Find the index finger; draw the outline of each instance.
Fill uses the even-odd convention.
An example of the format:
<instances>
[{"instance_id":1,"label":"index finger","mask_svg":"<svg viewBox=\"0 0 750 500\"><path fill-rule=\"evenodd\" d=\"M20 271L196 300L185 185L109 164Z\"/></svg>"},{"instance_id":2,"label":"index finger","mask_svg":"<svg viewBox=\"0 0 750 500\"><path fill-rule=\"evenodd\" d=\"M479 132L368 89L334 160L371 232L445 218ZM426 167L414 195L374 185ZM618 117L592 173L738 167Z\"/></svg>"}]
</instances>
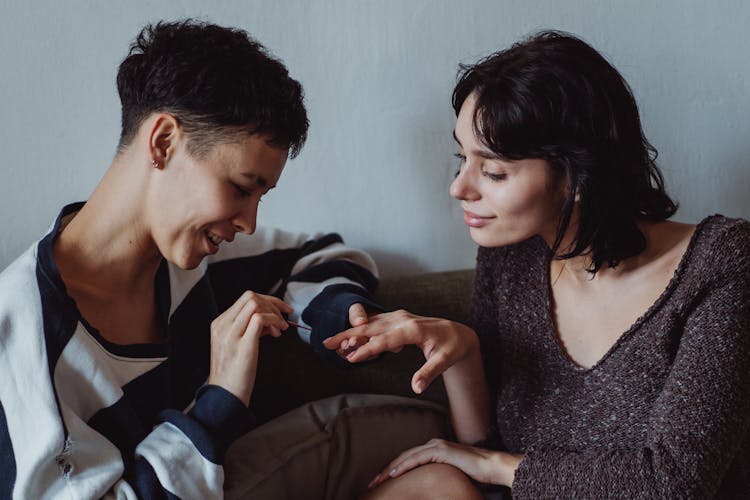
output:
<instances>
[{"instance_id":1,"label":"index finger","mask_svg":"<svg viewBox=\"0 0 750 500\"><path fill-rule=\"evenodd\" d=\"M266 296L272 304L276 306L282 313L288 314L293 312L293 307L288 304L281 299L275 296Z\"/></svg>"},{"instance_id":2,"label":"index finger","mask_svg":"<svg viewBox=\"0 0 750 500\"><path fill-rule=\"evenodd\" d=\"M362 325L350 328L328 338L323 341L324 346L328 349L337 349L343 341L350 338L363 336L369 338L373 334L368 334L367 331L369 324Z\"/></svg>"}]
</instances>

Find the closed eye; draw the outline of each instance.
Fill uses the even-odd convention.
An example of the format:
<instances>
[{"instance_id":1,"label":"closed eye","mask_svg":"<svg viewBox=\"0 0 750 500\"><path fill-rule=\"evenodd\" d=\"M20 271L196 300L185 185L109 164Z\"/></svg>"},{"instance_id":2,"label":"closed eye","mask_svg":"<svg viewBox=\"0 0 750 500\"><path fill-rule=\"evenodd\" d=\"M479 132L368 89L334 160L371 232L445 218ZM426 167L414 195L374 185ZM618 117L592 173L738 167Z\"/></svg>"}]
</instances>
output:
<instances>
[{"instance_id":1,"label":"closed eye","mask_svg":"<svg viewBox=\"0 0 750 500\"><path fill-rule=\"evenodd\" d=\"M250 191L236 183L232 183L232 184L236 191L238 196L242 198L248 197L251 195Z\"/></svg>"},{"instance_id":2,"label":"closed eye","mask_svg":"<svg viewBox=\"0 0 750 500\"><path fill-rule=\"evenodd\" d=\"M482 171L482 175L483 175L492 181L501 181L506 179L507 178L507 174L503 173L493 173L485 171Z\"/></svg>"}]
</instances>

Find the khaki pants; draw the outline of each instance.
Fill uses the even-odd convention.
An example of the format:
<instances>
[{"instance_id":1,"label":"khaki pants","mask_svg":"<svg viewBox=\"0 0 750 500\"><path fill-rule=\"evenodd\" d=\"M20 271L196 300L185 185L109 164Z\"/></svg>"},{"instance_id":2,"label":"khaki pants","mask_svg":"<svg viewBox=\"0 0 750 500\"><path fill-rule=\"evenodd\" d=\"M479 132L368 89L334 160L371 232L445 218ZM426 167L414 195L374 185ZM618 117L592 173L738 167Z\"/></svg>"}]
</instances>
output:
<instances>
[{"instance_id":1,"label":"khaki pants","mask_svg":"<svg viewBox=\"0 0 750 500\"><path fill-rule=\"evenodd\" d=\"M230 499L317 500L315 499L347 500L356 498L364 493L370 480L403 450L422 444L434 437L445 437L448 426L448 415L444 408L434 403L403 397L380 395L341 395L304 405L261 426L239 439L229 450L225 462L225 498Z\"/></svg>"}]
</instances>

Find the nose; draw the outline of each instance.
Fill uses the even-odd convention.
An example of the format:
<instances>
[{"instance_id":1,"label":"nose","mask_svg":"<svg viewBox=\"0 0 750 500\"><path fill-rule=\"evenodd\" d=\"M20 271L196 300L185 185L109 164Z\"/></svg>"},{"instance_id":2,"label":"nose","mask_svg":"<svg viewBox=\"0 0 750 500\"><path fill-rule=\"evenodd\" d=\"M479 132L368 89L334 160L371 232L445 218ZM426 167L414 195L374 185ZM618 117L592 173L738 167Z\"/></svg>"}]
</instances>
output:
<instances>
[{"instance_id":1,"label":"nose","mask_svg":"<svg viewBox=\"0 0 750 500\"><path fill-rule=\"evenodd\" d=\"M247 206L242 207L232 219L231 223L235 231L253 235L256 229L258 204L257 201Z\"/></svg>"},{"instance_id":2,"label":"nose","mask_svg":"<svg viewBox=\"0 0 750 500\"><path fill-rule=\"evenodd\" d=\"M459 200L474 201L478 200L480 196L474 185L474 178L468 164L463 166L451 184L449 191L451 196Z\"/></svg>"}]
</instances>

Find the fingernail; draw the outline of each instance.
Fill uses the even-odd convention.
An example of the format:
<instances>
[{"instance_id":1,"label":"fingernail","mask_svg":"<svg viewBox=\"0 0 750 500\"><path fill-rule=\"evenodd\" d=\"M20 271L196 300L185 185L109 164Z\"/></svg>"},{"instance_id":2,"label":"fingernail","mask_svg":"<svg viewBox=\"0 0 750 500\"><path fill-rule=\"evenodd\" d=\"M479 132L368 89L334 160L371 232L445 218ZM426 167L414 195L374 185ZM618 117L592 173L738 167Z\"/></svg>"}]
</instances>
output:
<instances>
[{"instance_id":1,"label":"fingernail","mask_svg":"<svg viewBox=\"0 0 750 500\"><path fill-rule=\"evenodd\" d=\"M423 382L419 381L415 383L415 392L419 394L422 392L423 388Z\"/></svg>"},{"instance_id":2,"label":"fingernail","mask_svg":"<svg viewBox=\"0 0 750 500\"><path fill-rule=\"evenodd\" d=\"M395 468L394 468L389 472L389 475L390 477L394 477L396 473L397 469Z\"/></svg>"}]
</instances>

